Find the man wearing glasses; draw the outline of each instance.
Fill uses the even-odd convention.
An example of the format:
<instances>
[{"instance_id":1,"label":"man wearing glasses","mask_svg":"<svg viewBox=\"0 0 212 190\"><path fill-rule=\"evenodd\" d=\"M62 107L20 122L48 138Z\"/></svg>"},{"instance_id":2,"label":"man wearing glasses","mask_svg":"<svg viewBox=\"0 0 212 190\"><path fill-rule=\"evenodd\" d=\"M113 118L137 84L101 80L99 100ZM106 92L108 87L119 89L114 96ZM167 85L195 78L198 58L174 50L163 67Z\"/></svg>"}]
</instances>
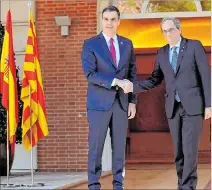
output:
<instances>
[{"instance_id":1,"label":"man wearing glasses","mask_svg":"<svg viewBox=\"0 0 212 190\"><path fill-rule=\"evenodd\" d=\"M159 85L164 78L166 85L166 92L165 96L166 106L166 110L170 131L174 146L175 160L178 179L178 190L192 190L196 189L197 181L198 147L203 125L203 118L207 119L211 117L211 78L209 66L207 62L207 58L203 47L200 41L196 40L190 40L183 37L182 38L180 24L178 20L174 18L164 18L161 23L161 29L168 44L158 50L154 67L151 77L146 80L133 83L126 80L121 80L117 81L118 85L123 88L125 93L133 92L136 93L151 89Z\"/></svg>"}]
</instances>

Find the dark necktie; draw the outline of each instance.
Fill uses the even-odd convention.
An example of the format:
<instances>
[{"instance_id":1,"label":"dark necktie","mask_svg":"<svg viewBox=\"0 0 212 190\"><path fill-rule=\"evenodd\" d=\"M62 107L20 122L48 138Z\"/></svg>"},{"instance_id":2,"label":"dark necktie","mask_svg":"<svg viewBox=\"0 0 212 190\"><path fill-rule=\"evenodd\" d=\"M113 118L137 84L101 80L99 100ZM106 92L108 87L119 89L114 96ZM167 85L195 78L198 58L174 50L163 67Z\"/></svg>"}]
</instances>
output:
<instances>
[{"instance_id":1,"label":"dark necktie","mask_svg":"<svg viewBox=\"0 0 212 190\"><path fill-rule=\"evenodd\" d=\"M177 47L173 47L174 50L173 51L171 65L174 72L175 73L176 73L176 69L177 65L178 54L176 50L177 50Z\"/></svg>"},{"instance_id":2,"label":"dark necktie","mask_svg":"<svg viewBox=\"0 0 212 190\"><path fill-rule=\"evenodd\" d=\"M114 46L114 42L113 44L114 40L112 37L110 40L110 53L112 57L113 61L115 67L117 68L116 55L116 51Z\"/></svg>"},{"instance_id":3,"label":"dark necktie","mask_svg":"<svg viewBox=\"0 0 212 190\"><path fill-rule=\"evenodd\" d=\"M173 47L173 50L172 59L171 63L170 63L175 74L176 74L177 62L178 58L177 47ZM180 101L180 99L177 91L176 94L175 98L179 103Z\"/></svg>"}]
</instances>

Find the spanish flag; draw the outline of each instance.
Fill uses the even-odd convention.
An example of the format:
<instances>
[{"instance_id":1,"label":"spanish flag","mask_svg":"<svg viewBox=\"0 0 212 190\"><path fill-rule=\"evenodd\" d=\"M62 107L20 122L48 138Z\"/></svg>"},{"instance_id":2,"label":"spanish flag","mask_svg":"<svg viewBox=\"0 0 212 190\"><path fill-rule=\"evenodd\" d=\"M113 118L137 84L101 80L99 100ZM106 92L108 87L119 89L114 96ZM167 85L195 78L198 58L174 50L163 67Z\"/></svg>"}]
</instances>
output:
<instances>
[{"instance_id":1,"label":"spanish flag","mask_svg":"<svg viewBox=\"0 0 212 190\"><path fill-rule=\"evenodd\" d=\"M21 99L23 102L22 130L22 142L26 150L30 151L34 145L36 145L40 139L48 135L49 134L48 129L45 104L44 97L44 93L41 73L39 60L38 47L36 36L35 25L34 26L33 15L30 9L30 19L28 33L28 37L27 41L25 58L24 62L23 75L21 95ZM32 139L31 135L30 128L32 131Z\"/></svg>"},{"instance_id":2,"label":"spanish flag","mask_svg":"<svg viewBox=\"0 0 212 190\"><path fill-rule=\"evenodd\" d=\"M9 139L11 146L12 144L11 149L14 153L15 141L16 140L15 136L18 123L18 98L17 87L16 68L14 54L13 44L12 27L11 13L8 9L7 18L5 32L2 51L0 66L0 92L2 95L2 106L7 110L8 114L8 119Z\"/></svg>"}]
</instances>

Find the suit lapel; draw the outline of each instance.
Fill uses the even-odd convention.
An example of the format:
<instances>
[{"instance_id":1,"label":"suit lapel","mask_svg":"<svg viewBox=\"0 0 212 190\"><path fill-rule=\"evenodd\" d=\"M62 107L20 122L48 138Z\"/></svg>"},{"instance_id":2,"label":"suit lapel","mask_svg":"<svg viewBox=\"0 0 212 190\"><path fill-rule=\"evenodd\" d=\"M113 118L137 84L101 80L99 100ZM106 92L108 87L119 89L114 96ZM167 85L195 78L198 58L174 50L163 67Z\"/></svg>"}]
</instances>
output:
<instances>
[{"instance_id":1,"label":"suit lapel","mask_svg":"<svg viewBox=\"0 0 212 190\"><path fill-rule=\"evenodd\" d=\"M100 42L101 46L103 49L104 54L106 57L114 67L116 70L116 67L114 65L111 54L110 53L107 43L102 33L102 31L99 35Z\"/></svg>"},{"instance_id":2,"label":"suit lapel","mask_svg":"<svg viewBox=\"0 0 212 190\"><path fill-rule=\"evenodd\" d=\"M122 39L118 34L117 37L119 46L120 58L118 65L118 69L119 71L124 64L123 57L123 55L125 47L125 45Z\"/></svg>"},{"instance_id":3,"label":"suit lapel","mask_svg":"<svg viewBox=\"0 0 212 190\"><path fill-rule=\"evenodd\" d=\"M176 76L179 70L182 59L184 55L185 50L187 46L187 43L185 42L187 42L185 38L182 38L182 40L180 46L178 58L177 63L176 74Z\"/></svg>"}]
</instances>

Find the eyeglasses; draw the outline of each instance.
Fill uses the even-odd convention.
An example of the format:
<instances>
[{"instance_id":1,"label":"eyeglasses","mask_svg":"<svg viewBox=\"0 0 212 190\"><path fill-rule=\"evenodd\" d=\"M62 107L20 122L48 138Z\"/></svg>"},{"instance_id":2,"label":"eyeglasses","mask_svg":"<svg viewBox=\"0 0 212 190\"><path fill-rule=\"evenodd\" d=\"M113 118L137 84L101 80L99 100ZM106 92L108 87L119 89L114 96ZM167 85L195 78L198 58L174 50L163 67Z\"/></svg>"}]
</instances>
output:
<instances>
[{"instance_id":1,"label":"eyeglasses","mask_svg":"<svg viewBox=\"0 0 212 190\"><path fill-rule=\"evenodd\" d=\"M175 28L171 28L167 30L162 30L162 33L165 35L167 35L167 33L173 34L172 33L177 29Z\"/></svg>"}]
</instances>

